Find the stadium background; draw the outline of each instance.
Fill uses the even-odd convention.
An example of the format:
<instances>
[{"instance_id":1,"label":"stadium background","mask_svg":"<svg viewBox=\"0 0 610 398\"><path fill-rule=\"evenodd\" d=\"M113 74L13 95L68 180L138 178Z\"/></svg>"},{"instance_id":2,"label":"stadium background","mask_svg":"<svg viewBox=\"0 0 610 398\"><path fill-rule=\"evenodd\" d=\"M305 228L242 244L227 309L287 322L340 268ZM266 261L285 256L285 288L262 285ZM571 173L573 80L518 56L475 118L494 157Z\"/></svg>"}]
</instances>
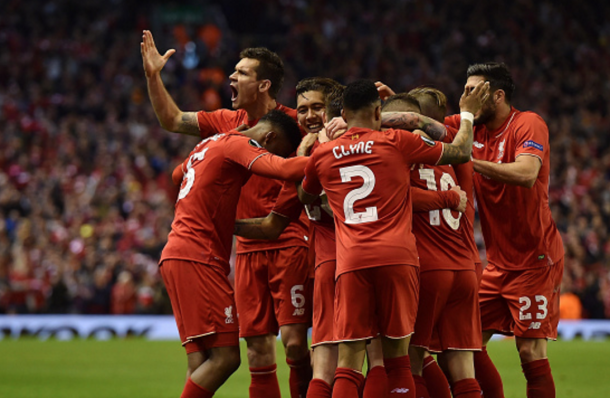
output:
<instances>
[{"instance_id":1,"label":"stadium background","mask_svg":"<svg viewBox=\"0 0 610 398\"><path fill-rule=\"evenodd\" d=\"M151 29L161 53L172 47L178 50L165 67L162 77L178 106L184 110L210 110L230 106L227 77L232 71L241 48L265 45L282 56L288 73L278 101L294 107L294 86L300 78L321 75L346 83L361 77L381 80L400 91L431 84L447 93L451 112L455 112L468 64L491 60L507 62L517 85L514 101L516 108L538 112L549 125L552 151L550 195L554 218L562 234L566 252L563 292L571 310L582 308L582 318L610 318L610 134L610 3L599 1L439 1L405 0L355 1L255 0L166 2L125 0L51 1L0 1L0 314L172 314L157 268L157 260L169 231L177 189L171 186L170 170L187 155L198 139L169 133L160 128L148 100L139 49L142 29ZM476 235L483 260L485 255L481 234Z\"/></svg>"}]
</instances>

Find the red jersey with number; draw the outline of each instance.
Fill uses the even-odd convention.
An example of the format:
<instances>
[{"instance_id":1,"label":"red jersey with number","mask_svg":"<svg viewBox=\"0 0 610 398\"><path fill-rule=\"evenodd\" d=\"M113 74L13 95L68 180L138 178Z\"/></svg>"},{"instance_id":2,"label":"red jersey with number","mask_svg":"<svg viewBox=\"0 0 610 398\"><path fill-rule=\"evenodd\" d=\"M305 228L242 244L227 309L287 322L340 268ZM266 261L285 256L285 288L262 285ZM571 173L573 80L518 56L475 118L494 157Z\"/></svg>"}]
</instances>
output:
<instances>
[{"instance_id":1,"label":"red jersey with number","mask_svg":"<svg viewBox=\"0 0 610 398\"><path fill-rule=\"evenodd\" d=\"M470 248L464 245L465 230L469 223L467 218L457 211L445 208L438 210L432 210L428 212L413 212L413 233L417 239L417 243L421 272L435 270L474 270L474 263ZM431 191L446 191L457 185L455 172L451 165L435 166L429 166L418 164L411 169L410 177L412 186Z\"/></svg>"},{"instance_id":2,"label":"red jersey with number","mask_svg":"<svg viewBox=\"0 0 610 398\"><path fill-rule=\"evenodd\" d=\"M520 156L535 156L542 164L533 188L527 188L500 182L476 173L474 179L474 183L479 214L489 262L503 269L512 270L520 270L547 266L561 260L564 254L563 244L550 210L548 196L550 165L549 135L547 125L540 116L532 112L521 112L513 108L510 114L502 126L494 131L488 131L484 125L475 126L472 158L497 163L513 163ZM461 116L455 115L446 118L445 123L450 126L459 126Z\"/></svg>"},{"instance_id":3,"label":"red jersey with number","mask_svg":"<svg viewBox=\"0 0 610 398\"><path fill-rule=\"evenodd\" d=\"M237 219L265 217L273 210L275 202L282 188L282 182L253 175L243 188L237 211ZM277 240L257 240L237 237L237 253L244 253L256 251L270 250L293 246L308 247L308 224L306 215L302 214L298 219L290 223ZM254 126L259 120L248 120L248 114L244 109L234 110L222 109L212 112L201 111L197 113L200 132L202 138L236 128L243 124ZM296 120L296 111L278 103L276 108L292 117ZM295 190L293 200L298 201Z\"/></svg>"},{"instance_id":4,"label":"red jersey with number","mask_svg":"<svg viewBox=\"0 0 610 398\"><path fill-rule=\"evenodd\" d=\"M229 260L237 205L242 187L254 172L269 177L299 180L302 176L306 158L285 159L272 155L246 136L235 131L209 137L198 144L182 165L183 176L182 183L175 208L175 215L168 241L162 252L161 262L167 259L181 259L221 266L228 275L230 271Z\"/></svg>"},{"instance_id":5,"label":"red jersey with number","mask_svg":"<svg viewBox=\"0 0 610 398\"><path fill-rule=\"evenodd\" d=\"M474 202L474 169L473 162L471 161L462 164L452 165L457 179L456 181L460 187L467 195L467 207L465 213L464 213L467 219L463 221L464 227L464 239L472 254L472 258L475 263L479 263L481 262L479 253L474 236L475 209ZM457 133L458 129L450 126L446 126L448 132L448 137L454 137ZM445 142L451 142L446 139Z\"/></svg>"},{"instance_id":6,"label":"red jersey with number","mask_svg":"<svg viewBox=\"0 0 610 398\"><path fill-rule=\"evenodd\" d=\"M431 141L406 131L389 129L383 132L362 128L352 128L339 138L321 145L310 157L305 170L303 189L313 195L318 195L324 190L334 214L337 244L337 277L346 272L374 267L399 264L419 265L415 238L412 233L412 212L410 186L410 166L417 163L436 164L442 155L444 144Z\"/></svg>"}]
</instances>

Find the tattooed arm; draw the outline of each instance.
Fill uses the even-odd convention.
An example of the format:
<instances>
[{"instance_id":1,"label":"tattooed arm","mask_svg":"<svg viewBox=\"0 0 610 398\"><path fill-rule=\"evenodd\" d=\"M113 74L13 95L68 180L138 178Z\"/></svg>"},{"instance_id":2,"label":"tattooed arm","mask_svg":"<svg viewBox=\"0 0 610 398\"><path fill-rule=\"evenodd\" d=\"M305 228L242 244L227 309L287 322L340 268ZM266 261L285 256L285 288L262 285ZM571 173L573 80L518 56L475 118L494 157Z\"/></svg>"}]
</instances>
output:
<instances>
[{"instance_id":1,"label":"tattooed arm","mask_svg":"<svg viewBox=\"0 0 610 398\"><path fill-rule=\"evenodd\" d=\"M412 112L382 112L382 127L401 129L411 131L418 129L423 131L431 138L436 141L442 141L446 135L446 129L443 124L429 117Z\"/></svg>"},{"instance_id":2,"label":"tattooed arm","mask_svg":"<svg viewBox=\"0 0 610 398\"><path fill-rule=\"evenodd\" d=\"M443 153L438 163L439 165L444 164L451 164L464 163L470 160L472 151L473 137L473 122L462 116L459 130L451 144L444 144ZM460 108L461 112L468 112L473 115L477 113L489 96L489 82L481 82L469 93L466 88L460 99Z\"/></svg>"},{"instance_id":3,"label":"tattooed arm","mask_svg":"<svg viewBox=\"0 0 610 398\"><path fill-rule=\"evenodd\" d=\"M163 68L170 57L175 53L175 49L170 49L163 56L159 53L153 39L152 35L150 31L144 31L142 37L141 50L149 97L156 115L162 127L168 131L192 135L199 136L199 129L196 112L182 112L177 106L167 91L161 78L160 73Z\"/></svg>"}]
</instances>

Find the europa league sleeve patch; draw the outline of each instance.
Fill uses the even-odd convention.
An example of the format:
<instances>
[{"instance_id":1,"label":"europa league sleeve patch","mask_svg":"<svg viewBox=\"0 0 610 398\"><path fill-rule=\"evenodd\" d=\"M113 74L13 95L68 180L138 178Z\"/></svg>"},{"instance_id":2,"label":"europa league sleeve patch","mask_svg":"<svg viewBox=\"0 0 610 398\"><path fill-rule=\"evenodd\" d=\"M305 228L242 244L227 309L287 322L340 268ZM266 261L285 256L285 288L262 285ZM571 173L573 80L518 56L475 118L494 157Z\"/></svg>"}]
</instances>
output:
<instances>
[{"instance_id":1,"label":"europa league sleeve patch","mask_svg":"<svg viewBox=\"0 0 610 398\"><path fill-rule=\"evenodd\" d=\"M426 137L420 136L420 137L428 146L433 147L437 144L436 142Z\"/></svg>"},{"instance_id":2,"label":"europa league sleeve patch","mask_svg":"<svg viewBox=\"0 0 610 398\"><path fill-rule=\"evenodd\" d=\"M523 148L527 148L531 147L540 151L543 151L543 145L540 144L532 140L529 140L525 142L524 141Z\"/></svg>"}]
</instances>

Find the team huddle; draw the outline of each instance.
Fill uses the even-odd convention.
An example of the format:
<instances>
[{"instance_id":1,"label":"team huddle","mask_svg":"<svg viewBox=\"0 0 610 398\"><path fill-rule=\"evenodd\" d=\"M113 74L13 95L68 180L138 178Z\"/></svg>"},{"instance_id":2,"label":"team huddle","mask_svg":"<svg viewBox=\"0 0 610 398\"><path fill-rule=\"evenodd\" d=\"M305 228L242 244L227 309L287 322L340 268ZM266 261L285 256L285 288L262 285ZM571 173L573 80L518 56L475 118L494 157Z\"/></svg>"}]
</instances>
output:
<instances>
[{"instance_id":1,"label":"team huddle","mask_svg":"<svg viewBox=\"0 0 610 398\"><path fill-rule=\"evenodd\" d=\"M239 337L245 338L251 379L250 398L280 398L276 368L276 336L280 333L290 371L289 381L291 398L413 397L447 398L504 397L501 378L484 347L495 332L514 336L527 384L527 397L555 397L555 389L547 354L547 339L556 339L559 313L559 291L563 270L563 245L548 204L550 148L547 124L536 114L517 110L511 104L515 84L506 65L495 63L472 64L459 104L460 114L447 116L447 99L440 90L423 86L398 95L380 81L359 80L344 86L330 78L314 77L301 80L296 86L296 111L275 102L283 82L284 66L278 55L264 48L246 48L229 79L233 110L181 112L165 88L160 73L174 49L160 55L149 31L144 31L141 49L150 100L163 129L202 137L187 159L174 170L172 178L180 187L171 231L160 260L160 271L169 295L189 367L181 398L211 397L240 365ZM475 196L489 264L483 270L474 238ZM237 235L234 287L229 280L232 236ZM311 351L308 342L308 327L312 328Z\"/></svg>"}]
</instances>

